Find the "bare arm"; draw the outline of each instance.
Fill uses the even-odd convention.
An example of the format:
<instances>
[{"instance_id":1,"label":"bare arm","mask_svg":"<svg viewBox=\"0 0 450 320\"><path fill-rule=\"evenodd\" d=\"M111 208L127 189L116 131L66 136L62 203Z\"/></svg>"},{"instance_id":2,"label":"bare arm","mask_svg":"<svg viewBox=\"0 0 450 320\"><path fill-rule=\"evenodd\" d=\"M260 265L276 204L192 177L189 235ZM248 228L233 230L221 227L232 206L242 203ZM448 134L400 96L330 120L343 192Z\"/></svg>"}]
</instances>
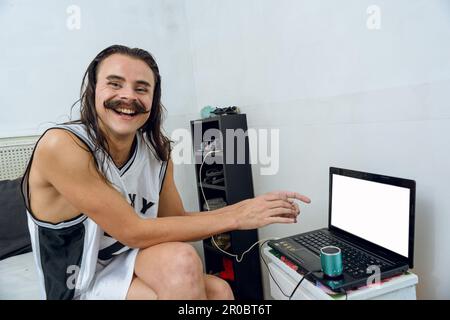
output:
<instances>
[{"instance_id":1,"label":"bare arm","mask_svg":"<svg viewBox=\"0 0 450 320\"><path fill-rule=\"evenodd\" d=\"M168 160L167 170L160 195L158 210L158 217L163 217L182 216L186 215L190 216L201 215L207 215L211 214L211 212L186 212L183 205L182 201L176 186L174 179L174 169L173 165L172 160ZM212 213L216 213L214 210Z\"/></svg>"},{"instance_id":2,"label":"bare arm","mask_svg":"<svg viewBox=\"0 0 450 320\"><path fill-rule=\"evenodd\" d=\"M80 148L81 142L72 134L62 130L50 130L45 134L38 146L35 154L36 168L61 195L74 207L91 218L109 234L127 246L142 248L165 242L176 241L193 241L231 230L257 228L272 223L293 223L297 214L290 203L282 198L287 196L270 194L214 211L207 215L183 216L174 216L146 220L139 218L123 196L116 190L105 182L97 171L92 154ZM290 218L279 216L284 214L292 215Z\"/></svg>"},{"instance_id":3,"label":"bare arm","mask_svg":"<svg viewBox=\"0 0 450 320\"><path fill-rule=\"evenodd\" d=\"M182 216L186 214L184 207L174 181L174 173L172 160L169 160L167 166L167 171L165 177L160 195L159 201L158 212L158 217Z\"/></svg>"},{"instance_id":4,"label":"bare arm","mask_svg":"<svg viewBox=\"0 0 450 320\"><path fill-rule=\"evenodd\" d=\"M213 214L217 212L216 210L209 212L186 212L181 199L174 180L174 169L172 160L169 160L166 174L159 200L158 217L182 216L187 215L192 216ZM280 191L278 192L273 192L269 195L265 195L265 199L270 199L277 200L277 198L289 201L292 205L294 210L298 214L300 210L299 206L290 199L297 199L307 203L311 202L309 198L293 192L284 192ZM236 204L233 208L229 207L223 212L228 212L231 210L236 210L244 205L246 203L244 202ZM282 217L290 217L290 214L281 214ZM282 203L278 202L279 206Z\"/></svg>"}]
</instances>

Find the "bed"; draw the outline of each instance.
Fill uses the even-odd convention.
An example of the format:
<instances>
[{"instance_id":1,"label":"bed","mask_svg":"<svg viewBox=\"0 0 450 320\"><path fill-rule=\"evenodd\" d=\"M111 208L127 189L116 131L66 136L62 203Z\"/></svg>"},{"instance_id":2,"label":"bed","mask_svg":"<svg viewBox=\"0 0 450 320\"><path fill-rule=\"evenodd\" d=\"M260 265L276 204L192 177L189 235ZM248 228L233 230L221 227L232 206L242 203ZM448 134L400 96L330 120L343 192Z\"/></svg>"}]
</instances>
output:
<instances>
[{"instance_id":1,"label":"bed","mask_svg":"<svg viewBox=\"0 0 450 320\"><path fill-rule=\"evenodd\" d=\"M33 149L38 137L34 136L30 137L10 138L1 138L0 141L0 300L41 299L36 269L31 250L30 240L26 223L26 216L25 209L20 191L20 181Z\"/></svg>"}]
</instances>

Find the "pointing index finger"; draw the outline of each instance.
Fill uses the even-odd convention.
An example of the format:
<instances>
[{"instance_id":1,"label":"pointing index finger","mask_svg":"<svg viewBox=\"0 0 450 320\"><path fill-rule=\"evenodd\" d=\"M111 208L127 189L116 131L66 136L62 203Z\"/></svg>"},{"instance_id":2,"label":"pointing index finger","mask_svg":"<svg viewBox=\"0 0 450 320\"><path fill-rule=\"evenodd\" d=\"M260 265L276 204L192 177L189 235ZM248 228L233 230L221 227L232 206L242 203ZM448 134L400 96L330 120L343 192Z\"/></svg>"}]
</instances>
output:
<instances>
[{"instance_id":1,"label":"pointing index finger","mask_svg":"<svg viewBox=\"0 0 450 320\"><path fill-rule=\"evenodd\" d=\"M299 192L285 191L279 191L279 195L284 199L296 199L301 201L305 203L309 203L312 201L307 196L297 193Z\"/></svg>"}]
</instances>

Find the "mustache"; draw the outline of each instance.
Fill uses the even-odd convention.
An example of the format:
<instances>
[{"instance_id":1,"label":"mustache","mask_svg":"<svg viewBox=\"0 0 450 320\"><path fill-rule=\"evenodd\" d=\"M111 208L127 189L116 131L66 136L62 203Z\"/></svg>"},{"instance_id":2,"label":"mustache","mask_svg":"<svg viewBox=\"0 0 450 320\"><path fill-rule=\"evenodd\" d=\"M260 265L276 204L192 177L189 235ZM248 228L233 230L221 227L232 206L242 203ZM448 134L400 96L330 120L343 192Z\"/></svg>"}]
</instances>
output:
<instances>
[{"instance_id":1,"label":"mustache","mask_svg":"<svg viewBox=\"0 0 450 320\"><path fill-rule=\"evenodd\" d=\"M150 111L146 109L144 105L137 100L133 100L131 103L127 103L122 100L112 98L108 100L105 100L103 104L106 109L108 109L116 111L120 108L127 107L125 108L131 109L137 114L142 114L149 113Z\"/></svg>"}]
</instances>

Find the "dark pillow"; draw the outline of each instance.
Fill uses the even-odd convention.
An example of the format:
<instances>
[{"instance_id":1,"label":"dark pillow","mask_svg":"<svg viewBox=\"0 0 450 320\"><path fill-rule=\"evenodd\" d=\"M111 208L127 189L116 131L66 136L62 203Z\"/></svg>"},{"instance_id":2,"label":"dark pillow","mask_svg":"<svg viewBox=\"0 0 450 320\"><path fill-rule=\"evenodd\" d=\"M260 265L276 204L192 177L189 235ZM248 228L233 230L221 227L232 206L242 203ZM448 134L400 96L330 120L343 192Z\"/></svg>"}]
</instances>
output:
<instances>
[{"instance_id":1,"label":"dark pillow","mask_svg":"<svg viewBox=\"0 0 450 320\"><path fill-rule=\"evenodd\" d=\"M31 250L31 243L27 223L26 210L21 193L20 188L21 178L14 180L6 180L0 181L0 260L16 255L32 251Z\"/></svg>"}]
</instances>

